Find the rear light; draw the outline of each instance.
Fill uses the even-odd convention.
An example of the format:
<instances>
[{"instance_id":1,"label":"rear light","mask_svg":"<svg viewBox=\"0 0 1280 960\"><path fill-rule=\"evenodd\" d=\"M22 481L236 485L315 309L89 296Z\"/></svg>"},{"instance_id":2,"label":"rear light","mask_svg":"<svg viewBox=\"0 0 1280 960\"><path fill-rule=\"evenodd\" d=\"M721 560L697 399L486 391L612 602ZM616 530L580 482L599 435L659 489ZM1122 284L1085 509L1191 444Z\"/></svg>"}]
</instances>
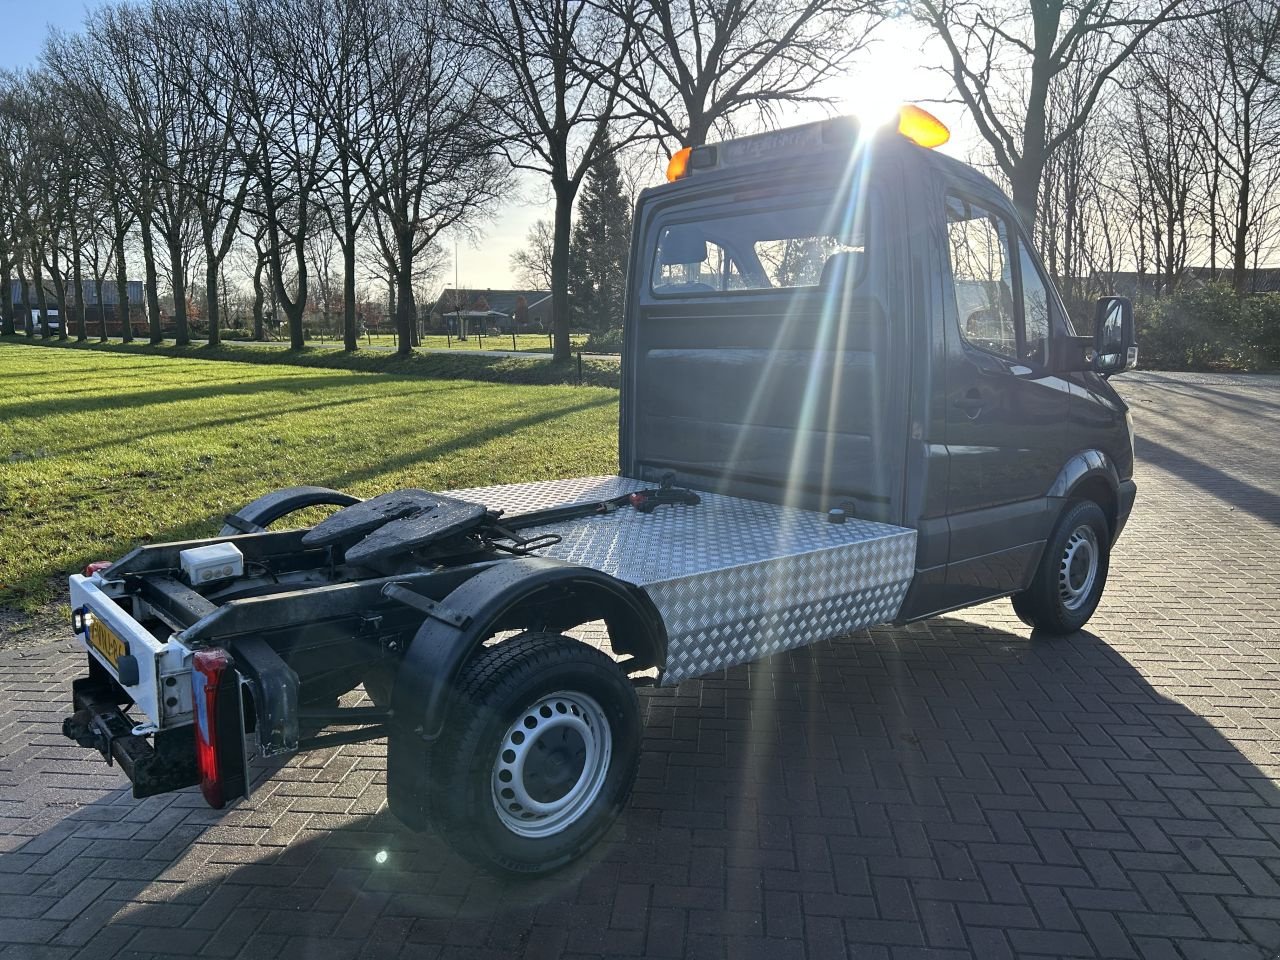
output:
<instances>
[{"instance_id":1,"label":"rear light","mask_svg":"<svg viewBox=\"0 0 1280 960\"><path fill-rule=\"evenodd\" d=\"M222 809L228 800L246 795L248 784L239 678L230 655L223 649L213 648L194 652L192 674L197 766L202 794L211 808Z\"/></svg>"},{"instance_id":2,"label":"rear light","mask_svg":"<svg viewBox=\"0 0 1280 960\"><path fill-rule=\"evenodd\" d=\"M82 575L86 577L90 577L99 572L107 569L113 565L113 561L100 560L89 563L83 568Z\"/></svg>"}]
</instances>

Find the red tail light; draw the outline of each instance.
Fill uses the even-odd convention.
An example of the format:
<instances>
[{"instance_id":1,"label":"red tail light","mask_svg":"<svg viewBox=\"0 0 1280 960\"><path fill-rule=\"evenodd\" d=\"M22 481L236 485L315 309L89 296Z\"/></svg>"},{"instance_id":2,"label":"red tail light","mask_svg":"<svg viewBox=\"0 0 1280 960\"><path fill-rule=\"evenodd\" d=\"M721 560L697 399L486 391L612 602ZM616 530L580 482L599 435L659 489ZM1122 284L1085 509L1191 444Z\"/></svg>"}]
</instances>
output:
<instances>
[{"instance_id":1,"label":"red tail light","mask_svg":"<svg viewBox=\"0 0 1280 960\"><path fill-rule=\"evenodd\" d=\"M197 766L202 794L211 807L222 809L227 800L246 795L247 777L243 723L239 682L232 657L223 649L213 648L194 652L192 674Z\"/></svg>"},{"instance_id":2,"label":"red tail light","mask_svg":"<svg viewBox=\"0 0 1280 960\"><path fill-rule=\"evenodd\" d=\"M113 565L113 561L100 560L89 563L83 568L82 575L86 577L90 577L100 571L107 569Z\"/></svg>"}]
</instances>

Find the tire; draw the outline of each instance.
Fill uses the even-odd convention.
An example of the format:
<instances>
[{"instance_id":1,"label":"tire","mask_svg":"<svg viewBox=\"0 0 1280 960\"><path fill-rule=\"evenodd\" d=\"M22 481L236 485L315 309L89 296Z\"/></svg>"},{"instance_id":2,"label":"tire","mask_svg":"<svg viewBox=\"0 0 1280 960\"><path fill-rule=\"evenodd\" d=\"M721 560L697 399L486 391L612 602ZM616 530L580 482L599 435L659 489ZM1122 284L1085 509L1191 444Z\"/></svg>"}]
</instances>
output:
<instances>
[{"instance_id":1,"label":"tire","mask_svg":"<svg viewBox=\"0 0 1280 960\"><path fill-rule=\"evenodd\" d=\"M254 500L229 517L219 532L219 536L233 536L238 534L262 532L273 523L293 513L312 506L333 505L344 507L360 502L360 498L328 488L316 486L300 486L275 490Z\"/></svg>"},{"instance_id":2,"label":"tire","mask_svg":"<svg viewBox=\"0 0 1280 960\"><path fill-rule=\"evenodd\" d=\"M1013 609L1023 622L1034 629L1052 635L1066 635L1080 630L1092 616L1101 598L1109 569L1110 528L1102 509L1093 501L1076 501L1067 506L1046 543L1041 560L1030 587L1012 597Z\"/></svg>"},{"instance_id":3,"label":"tire","mask_svg":"<svg viewBox=\"0 0 1280 960\"><path fill-rule=\"evenodd\" d=\"M493 873L530 876L550 873L584 854L602 837L626 804L636 777L642 727L637 696L628 678L612 659L592 647L556 633L528 632L481 651L464 668L456 684L442 736L429 754L429 818L439 835L462 856Z\"/></svg>"}]
</instances>

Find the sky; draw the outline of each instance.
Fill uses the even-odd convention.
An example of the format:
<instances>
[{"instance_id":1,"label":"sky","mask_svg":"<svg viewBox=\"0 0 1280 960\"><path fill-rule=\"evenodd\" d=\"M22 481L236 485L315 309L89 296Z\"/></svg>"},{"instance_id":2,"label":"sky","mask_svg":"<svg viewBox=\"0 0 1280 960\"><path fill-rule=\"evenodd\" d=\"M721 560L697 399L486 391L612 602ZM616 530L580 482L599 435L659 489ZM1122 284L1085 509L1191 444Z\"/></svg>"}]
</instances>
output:
<instances>
[{"instance_id":1,"label":"sky","mask_svg":"<svg viewBox=\"0 0 1280 960\"><path fill-rule=\"evenodd\" d=\"M830 91L836 113L880 112L900 102L921 102L952 130L952 141L941 149L962 158L974 150L975 137L963 109L954 104L929 102L948 99L952 88L946 78L930 66L941 62L938 49L927 49L919 26L893 20L876 31L879 38L859 56L858 66L847 78L833 83ZM509 266L510 255L522 246L531 226L539 217L550 219L552 212L549 189L534 176L524 175L514 197L500 208L474 237L443 238L450 260L457 249L456 280L463 289L511 289L517 285ZM102 5L103 0L0 0L0 36L4 37L3 66L13 69L34 65L49 27L77 30L87 10ZM795 123L826 116L821 108L811 107L793 112ZM452 263L439 283L454 283ZM655 165L654 177L662 176L660 165Z\"/></svg>"},{"instance_id":2,"label":"sky","mask_svg":"<svg viewBox=\"0 0 1280 960\"><path fill-rule=\"evenodd\" d=\"M87 9L102 4L89 0L0 0L0 32L4 36L3 65L11 69L30 66L38 56L49 26L74 31L82 22Z\"/></svg>"}]
</instances>

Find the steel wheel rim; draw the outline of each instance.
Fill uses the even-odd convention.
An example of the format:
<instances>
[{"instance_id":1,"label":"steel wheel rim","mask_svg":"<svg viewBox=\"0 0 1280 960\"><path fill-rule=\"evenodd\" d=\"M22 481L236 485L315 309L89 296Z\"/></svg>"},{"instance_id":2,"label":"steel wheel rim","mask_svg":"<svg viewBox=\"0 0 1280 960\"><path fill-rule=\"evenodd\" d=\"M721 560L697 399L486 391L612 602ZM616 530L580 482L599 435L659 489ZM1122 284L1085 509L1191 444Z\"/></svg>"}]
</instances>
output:
<instances>
[{"instance_id":1,"label":"steel wheel rim","mask_svg":"<svg viewBox=\"0 0 1280 960\"><path fill-rule=\"evenodd\" d=\"M1083 524L1074 530L1068 540L1060 562L1059 575L1059 595L1064 608L1069 611L1077 611L1086 604L1098 577L1100 556L1096 533L1091 525Z\"/></svg>"},{"instance_id":2,"label":"steel wheel rim","mask_svg":"<svg viewBox=\"0 0 1280 960\"><path fill-rule=\"evenodd\" d=\"M492 770L491 781L493 805L502 824L516 836L540 838L556 835L578 821L594 803L602 790L609 769L612 746L612 731L604 711L596 700L581 692L560 691L543 697L523 710L502 736Z\"/></svg>"}]
</instances>

